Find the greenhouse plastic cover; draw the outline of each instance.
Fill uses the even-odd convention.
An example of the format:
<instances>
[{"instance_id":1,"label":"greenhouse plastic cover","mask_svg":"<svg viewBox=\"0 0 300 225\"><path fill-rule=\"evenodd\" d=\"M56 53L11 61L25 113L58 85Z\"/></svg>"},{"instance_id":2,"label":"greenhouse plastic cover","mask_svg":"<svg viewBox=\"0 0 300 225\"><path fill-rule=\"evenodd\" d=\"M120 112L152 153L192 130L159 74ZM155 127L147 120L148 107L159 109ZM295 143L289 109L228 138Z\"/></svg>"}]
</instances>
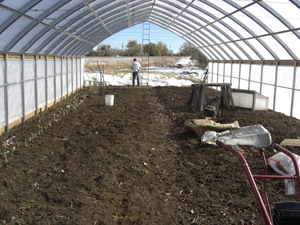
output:
<instances>
[{"instance_id":1,"label":"greenhouse plastic cover","mask_svg":"<svg viewBox=\"0 0 300 225\"><path fill-rule=\"evenodd\" d=\"M89 52L96 45L110 36L124 29L146 21L153 23L176 34L199 48L209 60L299 60L300 56L300 0L294 0L189 0L42 0L0 0L0 52L9 53L36 54L67 56L82 56Z\"/></svg>"}]
</instances>

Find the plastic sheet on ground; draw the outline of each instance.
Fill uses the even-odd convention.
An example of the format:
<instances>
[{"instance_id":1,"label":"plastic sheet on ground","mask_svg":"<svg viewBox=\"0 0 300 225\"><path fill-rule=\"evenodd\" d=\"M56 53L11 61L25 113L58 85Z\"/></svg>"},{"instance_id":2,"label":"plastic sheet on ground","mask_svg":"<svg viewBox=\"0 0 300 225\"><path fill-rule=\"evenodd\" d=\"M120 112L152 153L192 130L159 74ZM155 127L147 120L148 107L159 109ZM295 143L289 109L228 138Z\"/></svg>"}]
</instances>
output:
<instances>
[{"instance_id":1,"label":"plastic sheet on ground","mask_svg":"<svg viewBox=\"0 0 300 225\"><path fill-rule=\"evenodd\" d=\"M273 170L280 174L284 176L294 176L295 174L295 170L294 165L291 158L282 152L280 152L276 154L269 158L268 159L268 163ZM300 167L300 156L293 154L296 156L298 164L299 164Z\"/></svg>"},{"instance_id":2,"label":"plastic sheet on ground","mask_svg":"<svg viewBox=\"0 0 300 225\"><path fill-rule=\"evenodd\" d=\"M270 134L268 130L266 129L261 125L254 125L252 126L247 126L237 129L220 133L208 131L204 133L204 134L201 138L202 143L210 144L214 144L215 146L215 141L218 140L222 142L227 145L241 145L254 146L259 148L266 147L270 146L272 141L271 135Z\"/></svg>"}]
</instances>

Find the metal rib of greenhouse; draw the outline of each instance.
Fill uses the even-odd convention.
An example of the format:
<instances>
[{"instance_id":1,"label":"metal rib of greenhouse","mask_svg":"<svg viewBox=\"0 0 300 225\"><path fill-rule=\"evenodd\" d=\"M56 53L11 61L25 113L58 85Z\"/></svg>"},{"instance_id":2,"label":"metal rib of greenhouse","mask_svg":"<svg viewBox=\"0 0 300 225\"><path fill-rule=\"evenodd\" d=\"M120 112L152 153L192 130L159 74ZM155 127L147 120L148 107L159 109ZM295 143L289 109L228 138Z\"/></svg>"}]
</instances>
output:
<instances>
[{"instance_id":1,"label":"metal rib of greenhouse","mask_svg":"<svg viewBox=\"0 0 300 225\"><path fill-rule=\"evenodd\" d=\"M100 42L112 35L128 27L147 21L151 22L180 36L197 47L212 60L225 60L229 61L254 60L253 56L265 62L266 59L260 49L255 48L251 40L256 40L265 50L275 61L281 60L279 52L272 50L263 38L270 37L282 47L282 51L286 51L286 56L294 60L299 60L299 56L278 34L290 33L300 40L300 27L295 27L286 19L265 2L261 0L254 0L243 5L233 0L223 0L224 4L230 6L232 11L229 13L212 1L206 0L192 0L188 1L182 0L106 0L102 1L94 0L68 1L59 1L45 9L39 8L39 0L28 1L22 9L5 5L8 0L0 2L0 9L8 11L7 20L0 25L0 36L10 27L19 26L21 18L26 18L25 26L15 30L14 36L0 51L6 53L17 51L22 54L30 53L52 55L84 55ZM259 18L250 12L248 8L256 5L286 28L279 31L274 31L264 23L263 18ZM260 27L266 34L256 34L256 30L249 27L240 19L236 16L238 12L252 20L254 24ZM300 10L300 0L291 0L287 3L292 4ZM220 13L220 18L205 7L200 7L200 3ZM36 17L28 13L35 10L45 11ZM31 32L38 32L29 40L25 37ZM242 29L248 34L246 37L239 33L238 29ZM57 12L57 16L49 23L52 14ZM225 27L233 36L223 30L218 25ZM58 12L62 9L66 10L65 14ZM233 25L229 24L226 19L233 21ZM253 52L251 54L242 45L248 48Z\"/></svg>"}]
</instances>

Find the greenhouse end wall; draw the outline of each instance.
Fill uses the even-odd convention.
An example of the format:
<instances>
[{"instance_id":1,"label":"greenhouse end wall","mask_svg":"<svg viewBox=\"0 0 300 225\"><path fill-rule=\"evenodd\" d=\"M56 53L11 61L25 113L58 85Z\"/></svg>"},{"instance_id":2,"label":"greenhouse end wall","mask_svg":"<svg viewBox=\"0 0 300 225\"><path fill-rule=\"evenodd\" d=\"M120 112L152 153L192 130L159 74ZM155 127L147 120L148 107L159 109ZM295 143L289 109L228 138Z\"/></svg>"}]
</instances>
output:
<instances>
[{"instance_id":1,"label":"greenhouse end wall","mask_svg":"<svg viewBox=\"0 0 300 225\"><path fill-rule=\"evenodd\" d=\"M32 55L33 56L25 55L9 55L5 54L0 56L0 134L23 122L27 119L41 112L74 93L83 86L83 78L84 58L74 57L56 57Z\"/></svg>"},{"instance_id":2,"label":"greenhouse end wall","mask_svg":"<svg viewBox=\"0 0 300 225\"><path fill-rule=\"evenodd\" d=\"M210 62L209 67L208 82L215 83L232 83L232 88L250 90L255 91L269 98L268 108L285 114L300 119L300 64L297 60L293 62L281 64L281 62L275 62L275 64L266 62L254 63L256 64L237 62L233 62L229 63L225 62Z\"/></svg>"}]
</instances>

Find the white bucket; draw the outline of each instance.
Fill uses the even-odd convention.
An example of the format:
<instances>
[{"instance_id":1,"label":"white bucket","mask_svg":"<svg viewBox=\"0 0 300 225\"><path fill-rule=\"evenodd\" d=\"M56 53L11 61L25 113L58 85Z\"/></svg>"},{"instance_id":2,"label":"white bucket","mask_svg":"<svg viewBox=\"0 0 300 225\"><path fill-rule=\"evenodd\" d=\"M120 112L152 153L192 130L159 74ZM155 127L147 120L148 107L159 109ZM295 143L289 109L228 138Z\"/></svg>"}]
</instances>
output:
<instances>
[{"instance_id":1,"label":"white bucket","mask_svg":"<svg viewBox=\"0 0 300 225\"><path fill-rule=\"evenodd\" d=\"M105 95L105 105L109 106L113 106L114 102L114 95Z\"/></svg>"}]
</instances>

